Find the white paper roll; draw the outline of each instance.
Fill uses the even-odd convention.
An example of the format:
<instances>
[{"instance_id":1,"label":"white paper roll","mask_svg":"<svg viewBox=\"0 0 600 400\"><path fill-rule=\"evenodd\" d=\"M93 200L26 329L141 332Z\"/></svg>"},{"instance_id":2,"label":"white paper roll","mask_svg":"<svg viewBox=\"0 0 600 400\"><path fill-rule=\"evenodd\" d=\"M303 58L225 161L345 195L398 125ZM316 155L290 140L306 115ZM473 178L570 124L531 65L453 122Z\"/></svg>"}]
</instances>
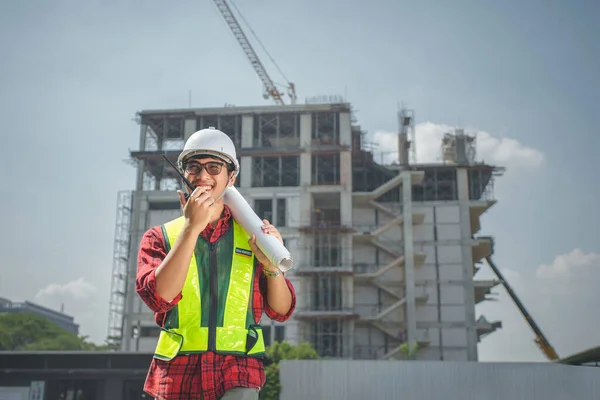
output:
<instances>
[{"instance_id":1,"label":"white paper roll","mask_svg":"<svg viewBox=\"0 0 600 400\"><path fill-rule=\"evenodd\" d=\"M236 188L232 186L227 188L223 198L226 205L230 208L233 218L250 234L256 235L256 244L274 265L278 267L281 271L285 272L291 269L293 265L293 260L289 251L276 237L263 233L261 229L263 222Z\"/></svg>"}]
</instances>

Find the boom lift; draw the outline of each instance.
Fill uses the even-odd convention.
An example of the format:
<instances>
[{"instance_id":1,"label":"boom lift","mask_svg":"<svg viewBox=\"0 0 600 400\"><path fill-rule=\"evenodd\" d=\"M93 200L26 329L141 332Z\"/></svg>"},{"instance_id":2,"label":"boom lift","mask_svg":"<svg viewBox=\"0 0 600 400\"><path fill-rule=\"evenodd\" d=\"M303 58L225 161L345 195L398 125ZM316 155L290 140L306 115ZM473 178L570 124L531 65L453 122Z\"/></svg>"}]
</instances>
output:
<instances>
[{"instance_id":1,"label":"boom lift","mask_svg":"<svg viewBox=\"0 0 600 400\"><path fill-rule=\"evenodd\" d=\"M266 99L270 97L279 105L284 105L283 94L277 88L275 84L268 74L266 70L250 43L233 13L226 0L213 0L215 4L233 33L260 79L262 80L264 87L263 97ZM273 59L269 54L270 59L276 66L286 81L288 93L292 104L296 104L297 97L295 91L295 85L287 80ZM265 52L266 50L259 41ZM257 40L259 39L254 35Z\"/></svg>"},{"instance_id":2,"label":"boom lift","mask_svg":"<svg viewBox=\"0 0 600 400\"><path fill-rule=\"evenodd\" d=\"M518 297L489 256L485 258L489 265L500 280L506 290L531 328L534 332L536 336L534 341L549 360L557 360L559 357L554 349L526 309L519 299Z\"/></svg>"}]
</instances>

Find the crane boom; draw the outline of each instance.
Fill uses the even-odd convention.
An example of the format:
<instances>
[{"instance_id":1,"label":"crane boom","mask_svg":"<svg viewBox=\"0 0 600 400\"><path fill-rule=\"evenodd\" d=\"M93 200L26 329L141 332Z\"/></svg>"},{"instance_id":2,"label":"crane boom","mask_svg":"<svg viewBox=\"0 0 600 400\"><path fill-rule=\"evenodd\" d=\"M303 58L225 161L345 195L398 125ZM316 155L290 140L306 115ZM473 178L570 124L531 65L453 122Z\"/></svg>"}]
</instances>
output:
<instances>
[{"instance_id":1,"label":"crane boom","mask_svg":"<svg viewBox=\"0 0 600 400\"><path fill-rule=\"evenodd\" d=\"M525 308L518 297L489 256L485 258L489 265L500 280L506 290L528 323L529 325L536 335L535 342L549 360L557 360L559 357L555 350L544 335L539 327Z\"/></svg>"},{"instance_id":2,"label":"crane boom","mask_svg":"<svg viewBox=\"0 0 600 400\"><path fill-rule=\"evenodd\" d=\"M250 43L226 1L224 0L214 0L214 2L239 43L254 69L264 84L265 90L264 98L272 97L277 104L284 105L283 99L281 94L270 77Z\"/></svg>"}]
</instances>

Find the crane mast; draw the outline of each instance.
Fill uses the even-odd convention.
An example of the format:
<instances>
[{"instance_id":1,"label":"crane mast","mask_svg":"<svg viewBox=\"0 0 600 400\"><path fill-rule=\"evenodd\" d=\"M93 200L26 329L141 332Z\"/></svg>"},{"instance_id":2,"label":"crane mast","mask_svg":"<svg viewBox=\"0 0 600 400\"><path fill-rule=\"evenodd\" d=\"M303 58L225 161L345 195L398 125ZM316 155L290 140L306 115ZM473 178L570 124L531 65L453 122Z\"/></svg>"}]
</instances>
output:
<instances>
[{"instance_id":1,"label":"crane mast","mask_svg":"<svg viewBox=\"0 0 600 400\"><path fill-rule=\"evenodd\" d=\"M213 0L246 55L254 69L263 83L265 91L263 95L264 99L271 97L277 104L281 105L285 104L282 98L282 95L273 82L242 29L226 1L224 0ZM289 93L293 104L295 101L295 90L293 84L290 84Z\"/></svg>"}]
</instances>

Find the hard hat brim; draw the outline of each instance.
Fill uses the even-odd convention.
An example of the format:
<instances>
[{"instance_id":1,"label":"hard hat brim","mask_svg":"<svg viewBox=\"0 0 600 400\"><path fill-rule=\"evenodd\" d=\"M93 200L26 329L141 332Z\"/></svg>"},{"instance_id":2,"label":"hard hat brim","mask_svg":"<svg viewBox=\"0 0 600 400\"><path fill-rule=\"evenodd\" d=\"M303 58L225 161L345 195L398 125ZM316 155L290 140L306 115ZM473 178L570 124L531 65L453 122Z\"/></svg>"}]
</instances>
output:
<instances>
[{"instance_id":1,"label":"hard hat brim","mask_svg":"<svg viewBox=\"0 0 600 400\"><path fill-rule=\"evenodd\" d=\"M197 151L188 153L182 158L182 162L185 162L193 158L209 157L218 159L223 161L229 164L232 164L232 160L231 160L226 156L220 153L209 151L203 150L199 150Z\"/></svg>"},{"instance_id":2,"label":"hard hat brim","mask_svg":"<svg viewBox=\"0 0 600 400\"><path fill-rule=\"evenodd\" d=\"M180 169L184 169L183 167L184 163L193 158L198 158L202 156L207 156L216 158L225 162L235 167L236 175L239 168L237 160L233 160L227 155L223 153L218 152L209 150L201 150L200 149L186 152L182 152L180 156L178 161Z\"/></svg>"}]
</instances>

